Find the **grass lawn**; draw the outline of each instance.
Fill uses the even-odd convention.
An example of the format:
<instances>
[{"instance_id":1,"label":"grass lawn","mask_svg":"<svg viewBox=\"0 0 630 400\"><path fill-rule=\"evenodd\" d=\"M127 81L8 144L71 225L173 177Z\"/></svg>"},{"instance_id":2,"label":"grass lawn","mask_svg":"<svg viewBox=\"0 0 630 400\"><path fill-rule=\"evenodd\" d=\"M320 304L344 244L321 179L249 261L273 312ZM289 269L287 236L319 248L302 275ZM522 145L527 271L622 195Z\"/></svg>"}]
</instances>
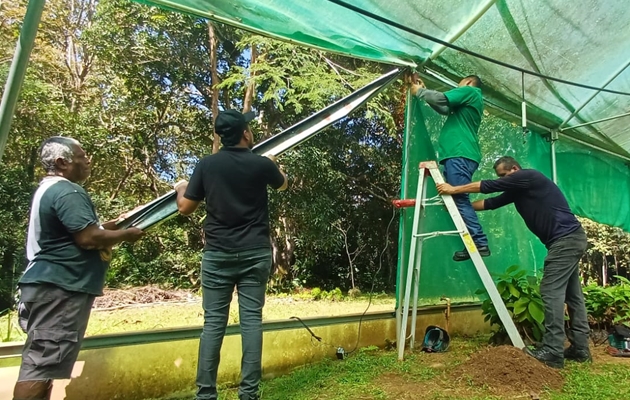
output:
<instances>
[{"instance_id":1,"label":"grass lawn","mask_svg":"<svg viewBox=\"0 0 630 400\"><path fill-rule=\"evenodd\" d=\"M613 400L630 399L630 359L618 359L607 355L604 350L605 346L593 347L594 364L580 364L569 361L559 374L541 365L531 375L513 376L520 358L513 359L515 367L505 370L507 381L519 380L525 382L537 373L556 375L562 384L561 389L550 390L544 387L535 391L523 389L518 383L508 387L504 385L492 386L475 383L467 374L475 371L465 371L471 356L493 350L486 345L487 336L470 339L454 338L448 352L439 354L418 353L407 355L403 362L398 362L396 352L371 348L362 349L345 360L328 360L312 365L302 367L285 376L263 382L261 392L263 400L327 400L331 399L346 400L354 399L369 400L429 400L493 400L506 399L585 400ZM236 388L222 387L219 397L223 400L237 400ZM159 400L194 400L194 390L165 397Z\"/></svg>"},{"instance_id":2,"label":"grass lawn","mask_svg":"<svg viewBox=\"0 0 630 400\"><path fill-rule=\"evenodd\" d=\"M93 310L85 336L136 331L140 331L193 326L200 327L203 323L203 313L200 297L194 296L187 303L161 304L141 304L134 306L109 310ZM301 317L334 316L348 314L363 313L368 305L368 298L364 296L356 299L346 299L342 301L318 300L301 300L296 298L284 296L268 296L263 312L263 320L270 320L288 319L293 316ZM7 315L0 318L0 341L21 341L26 338L17 325L17 319L15 311L12 315L10 335L7 335L9 323ZM393 310L395 306L395 299L391 296L375 295L368 312ZM236 294L231 305L229 323L238 323L238 302Z\"/></svg>"}]
</instances>

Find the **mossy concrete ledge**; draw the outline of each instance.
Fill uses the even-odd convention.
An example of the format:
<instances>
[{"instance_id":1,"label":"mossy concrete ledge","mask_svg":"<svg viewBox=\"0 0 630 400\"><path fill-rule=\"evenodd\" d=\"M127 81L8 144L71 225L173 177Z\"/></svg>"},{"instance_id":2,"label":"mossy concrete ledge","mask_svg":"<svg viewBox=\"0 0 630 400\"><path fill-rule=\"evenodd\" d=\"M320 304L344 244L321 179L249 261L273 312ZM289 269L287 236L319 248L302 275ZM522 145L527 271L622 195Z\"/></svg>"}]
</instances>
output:
<instances>
[{"instance_id":1,"label":"mossy concrete ledge","mask_svg":"<svg viewBox=\"0 0 630 400\"><path fill-rule=\"evenodd\" d=\"M174 392L194 388L199 337L202 328L198 327L87 337L73 372L73 380L56 381L52 399L81 400L109 400L114 399L137 400L160 397ZM297 319L264 322L263 375L267 379L284 374L296 367L316 362L326 357L334 357L338 346L351 351L357 343L358 324L361 314L343 316L307 318L302 319L322 341L318 343ZM384 347L388 340L394 342L396 335L395 316L394 311L367 313L363 319L358 347L373 346ZM238 325L229 325L222 350L219 377L221 383L239 382L241 350L240 329ZM472 305L452 305L448 331L454 335L472 335L489 331L489 326L484 322L478 303ZM11 398L11 390L16 379L20 360L21 343L0 344L0 399ZM445 326L444 305L419 308L417 328L417 340L421 343L425 328L429 325Z\"/></svg>"}]
</instances>

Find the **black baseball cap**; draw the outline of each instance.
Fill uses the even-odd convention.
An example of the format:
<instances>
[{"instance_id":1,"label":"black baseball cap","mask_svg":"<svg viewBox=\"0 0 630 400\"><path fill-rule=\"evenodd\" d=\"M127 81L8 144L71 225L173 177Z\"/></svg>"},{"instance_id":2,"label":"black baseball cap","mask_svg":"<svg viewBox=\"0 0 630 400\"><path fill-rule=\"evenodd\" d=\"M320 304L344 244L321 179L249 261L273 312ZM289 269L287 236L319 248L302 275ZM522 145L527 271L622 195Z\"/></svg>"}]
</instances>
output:
<instances>
[{"instance_id":1,"label":"black baseball cap","mask_svg":"<svg viewBox=\"0 0 630 400\"><path fill-rule=\"evenodd\" d=\"M236 144L241 138L244 130L246 130L248 123L255 118L255 112L240 113L238 110L231 109L218 113L215 123L215 132L223 139L229 142L236 140Z\"/></svg>"}]
</instances>

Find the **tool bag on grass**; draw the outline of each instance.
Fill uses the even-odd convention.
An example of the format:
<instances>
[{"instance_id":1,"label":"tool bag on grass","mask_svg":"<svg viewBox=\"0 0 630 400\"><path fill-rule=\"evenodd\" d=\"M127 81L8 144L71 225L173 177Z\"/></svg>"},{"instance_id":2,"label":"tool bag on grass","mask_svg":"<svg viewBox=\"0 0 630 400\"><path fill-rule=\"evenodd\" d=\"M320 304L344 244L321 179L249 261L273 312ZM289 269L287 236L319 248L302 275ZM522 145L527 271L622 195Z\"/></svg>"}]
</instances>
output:
<instances>
[{"instance_id":1,"label":"tool bag on grass","mask_svg":"<svg viewBox=\"0 0 630 400\"><path fill-rule=\"evenodd\" d=\"M609 346L607 350L609 354L619 357L630 357L630 328L620 324L613 326L610 334L608 338Z\"/></svg>"}]
</instances>

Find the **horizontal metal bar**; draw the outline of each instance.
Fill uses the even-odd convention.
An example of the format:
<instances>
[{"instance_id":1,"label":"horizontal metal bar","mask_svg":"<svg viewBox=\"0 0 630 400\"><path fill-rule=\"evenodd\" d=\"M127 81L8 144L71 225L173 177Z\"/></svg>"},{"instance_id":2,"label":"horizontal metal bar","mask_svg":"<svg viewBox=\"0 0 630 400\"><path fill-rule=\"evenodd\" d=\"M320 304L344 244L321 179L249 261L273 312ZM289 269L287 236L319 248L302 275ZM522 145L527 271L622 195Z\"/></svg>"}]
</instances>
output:
<instances>
[{"instance_id":1,"label":"horizontal metal bar","mask_svg":"<svg viewBox=\"0 0 630 400\"><path fill-rule=\"evenodd\" d=\"M630 161L630 157L627 157L602 148L571 136L560 132L559 135L567 139L575 142L598 151L620 158L626 161Z\"/></svg>"},{"instance_id":2,"label":"horizontal metal bar","mask_svg":"<svg viewBox=\"0 0 630 400\"><path fill-rule=\"evenodd\" d=\"M588 122L581 124L565 127L559 130L561 132L572 129L580 127L592 125L603 122L615 119L617 119L625 117L630 116L630 112L626 112L626 113L616 115L598 120Z\"/></svg>"},{"instance_id":3,"label":"horizontal metal bar","mask_svg":"<svg viewBox=\"0 0 630 400\"><path fill-rule=\"evenodd\" d=\"M90 336L85 338L82 345L82 350L127 346L195 339L200 338L202 327L189 327L187 328L177 328L140 332L130 332L114 334ZM309 328L352 323L380 320L395 318L396 310L366 313L361 319L361 314L351 314L339 316L300 318ZM263 332L298 329L305 328L298 320L288 319L289 320L263 321ZM0 343L0 358L10 358L21 357L23 342ZM451 305L451 309L465 310L479 308L480 303L463 303ZM427 314L444 309L443 304L433 306L426 306L417 310L421 314ZM227 326L226 336L240 334L240 324L232 324Z\"/></svg>"},{"instance_id":4,"label":"horizontal metal bar","mask_svg":"<svg viewBox=\"0 0 630 400\"><path fill-rule=\"evenodd\" d=\"M469 18L458 30L445 40L447 43L452 44L460 37L465 33L497 2L497 0L489 0L479 8L476 13ZM447 49L446 45L440 44L432 51L431 56L422 62L421 65L425 65L429 60L435 60L443 51Z\"/></svg>"},{"instance_id":5,"label":"horizontal metal bar","mask_svg":"<svg viewBox=\"0 0 630 400\"><path fill-rule=\"evenodd\" d=\"M587 105L598 95L602 92L601 91L597 91L590 96L578 107L570 114L570 116L565 119L557 129L561 129L567 125L570 121L572 119ZM630 60L625 65L613 73L604 83L601 87L605 88L630 66Z\"/></svg>"},{"instance_id":6,"label":"horizontal metal bar","mask_svg":"<svg viewBox=\"0 0 630 400\"><path fill-rule=\"evenodd\" d=\"M429 238L446 235L451 235L460 234L460 231L439 231L435 232L417 234L414 234L415 237Z\"/></svg>"}]
</instances>

